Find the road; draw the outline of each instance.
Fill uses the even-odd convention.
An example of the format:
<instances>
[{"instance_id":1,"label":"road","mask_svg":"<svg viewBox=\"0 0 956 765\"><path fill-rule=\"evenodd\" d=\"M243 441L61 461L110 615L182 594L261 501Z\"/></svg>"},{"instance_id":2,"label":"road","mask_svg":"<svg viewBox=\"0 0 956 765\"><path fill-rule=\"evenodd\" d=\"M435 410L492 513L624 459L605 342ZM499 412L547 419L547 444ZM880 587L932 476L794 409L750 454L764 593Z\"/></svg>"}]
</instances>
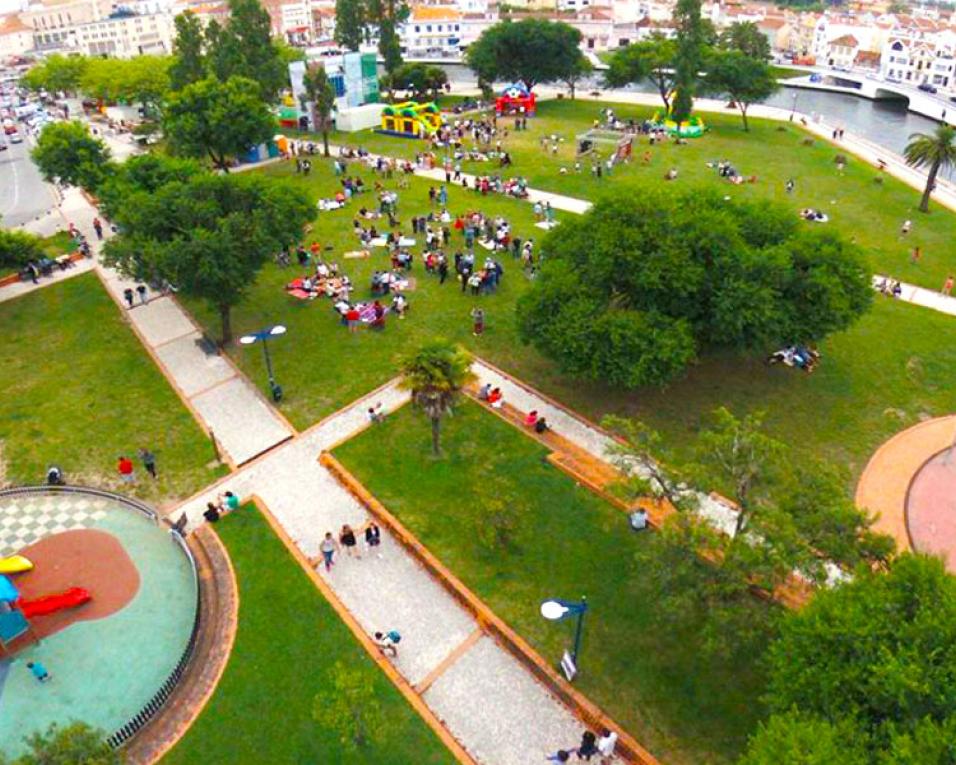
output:
<instances>
[{"instance_id":1,"label":"road","mask_svg":"<svg viewBox=\"0 0 956 765\"><path fill-rule=\"evenodd\" d=\"M29 156L30 147L26 141L19 144L9 144L8 150L0 153L0 225L10 228L22 225L50 211L57 204L53 187L44 182L38 170Z\"/></svg>"}]
</instances>

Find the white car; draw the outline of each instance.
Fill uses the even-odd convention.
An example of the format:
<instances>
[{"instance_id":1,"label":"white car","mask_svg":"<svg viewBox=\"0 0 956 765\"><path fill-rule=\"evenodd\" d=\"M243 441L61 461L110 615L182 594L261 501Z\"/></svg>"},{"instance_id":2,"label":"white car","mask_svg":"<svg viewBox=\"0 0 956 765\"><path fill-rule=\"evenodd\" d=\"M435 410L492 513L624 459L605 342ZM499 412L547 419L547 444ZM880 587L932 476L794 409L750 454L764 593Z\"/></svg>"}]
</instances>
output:
<instances>
[{"instance_id":1,"label":"white car","mask_svg":"<svg viewBox=\"0 0 956 765\"><path fill-rule=\"evenodd\" d=\"M8 139L11 144L17 144L23 142L23 136L19 132L9 135Z\"/></svg>"}]
</instances>

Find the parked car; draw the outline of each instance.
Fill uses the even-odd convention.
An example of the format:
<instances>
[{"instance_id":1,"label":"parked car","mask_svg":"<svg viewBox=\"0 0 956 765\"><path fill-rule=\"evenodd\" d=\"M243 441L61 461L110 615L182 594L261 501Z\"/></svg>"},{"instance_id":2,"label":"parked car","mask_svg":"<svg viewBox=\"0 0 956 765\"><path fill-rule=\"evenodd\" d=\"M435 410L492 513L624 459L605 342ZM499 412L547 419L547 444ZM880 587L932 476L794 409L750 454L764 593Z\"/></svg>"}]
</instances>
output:
<instances>
[{"instance_id":1,"label":"parked car","mask_svg":"<svg viewBox=\"0 0 956 765\"><path fill-rule=\"evenodd\" d=\"M16 133L11 134L9 138L9 142L13 144L23 143L23 136L18 132L14 132Z\"/></svg>"},{"instance_id":2,"label":"parked car","mask_svg":"<svg viewBox=\"0 0 956 765\"><path fill-rule=\"evenodd\" d=\"M924 82L918 85L918 89L925 92L933 94L937 94L937 88L934 86L926 82Z\"/></svg>"}]
</instances>

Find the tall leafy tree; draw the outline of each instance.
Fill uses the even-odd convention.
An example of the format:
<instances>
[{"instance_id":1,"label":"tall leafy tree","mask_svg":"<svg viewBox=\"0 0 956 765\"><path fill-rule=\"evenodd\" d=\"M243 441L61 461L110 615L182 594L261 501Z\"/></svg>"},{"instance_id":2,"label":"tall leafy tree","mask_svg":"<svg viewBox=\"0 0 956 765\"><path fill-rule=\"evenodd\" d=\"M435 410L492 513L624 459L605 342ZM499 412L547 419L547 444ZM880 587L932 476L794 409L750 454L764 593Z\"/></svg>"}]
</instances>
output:
<instances>
[{"instance_id":1,"label":"tall leafy tree","mask_svg":"<svg viewBox=\"0 0 956 765\"><path fill-rule=\"evenodd\" d=\"M261 99L271 103L288 81L287 67L278 47L272 39L270 16L258 0L229 0L230 15L225 27L209 25L206 34L206 44L213 72L223 82L236 75L258 82Z\"/></svg>"},{"instance_id":2,"label":"tall leafy tree","mask_svg":"<svg viewBox=\"0 0 956 765\"><path fill-rule=\"evenodd\" d=\"M835 763L842 765L873 765L862 742L861 732L850 720L836 722L795 712L791 714L775 716L760 726L759 730L751 737L746 754L739 760L738 765L831 765Z\"/></svg>"},{"instance_id":3,"label":"tall leafy tree","mask_svg":"<svg viewBox=\"0 0 956 765\"><path fill-rule=\"evenodd\" d=\"M466 56L468 65L483 81L492 82L502 80L523 80L529 89L538 83L562 81L579 65L581 34L577 29L564 23L531 18L516 22L508 21L501 22L485 30L477 40L469 46Z\"/></svg>"},{"instance_id":4,"label":"tall leafy tree","mask_svg":"<svg viewBox=\"0 0 956 765\"><path fill-rule=\"evenodd\" d=\"M790 614L781 624L780 637L769 647L769 688L767 699L775 717L811 716L837 724L848 723L856 726L861 734L846 744L866 747L867 763L952 763L952 735L956 704L956 582L938 558L905 554L894 561L888 573L860 568L852 581L819 593L803 610ZM915 741L944 755L941 759L923 759L911 750ZM949 745L940 748L948 734ZM897 750L899 759L887 755Z\"/></svg>"},{"instance_id":5,"label":"tall leafy tree","mask_svg":"<svg viewBox=\"0 0 956 765\"><path fill-rule=\"evenodd\" d=\"M299 187L286 181L247 174L225 175L198 173L181 180L174 179L156 188L138 187L130 183L112 209L121 234L108 242L105 248L106 260L127 275L143 280L166 280L187 295L207 301L220 317L222 344L231 342L231 311L245 296L270 253L286 247L301 237L303 227L313 216L312 204Z\"/></svg>"},{"instance_id":6,"label":"tall leafy tree","mask_svg":"<svg viewBox=\"0 0 956 765\"><path fill-rule=\"evenodd\" d=\"M922 212L928 212L930 199L940 170L956 167L956 129L947 124L939 124L933 134L919 133L911 134L909 142L903 151L907 164L919 168L928 166L929 170L926 183L919 207Z\"/></svg>"},{"instance_id":7,"label":"tall leafy tree","mask_svg":"<svg viewBox=\"0 0 956 765\"><path fill-rule=\"evenodd\" d=\"M399 0L366 0L366 16L367 22L376 26L378 35L378 48L386 73L392 74L403 64L400 43L397 31L398 25L407 19L409 14L409 9L406 3Z\"/></svg>"},{"instance_id":8,"label":"tall leafy tree","mask_svg":"<svg viewBox=\"0 0 956 765\"><path fill-rule=\"evenodd\" d=\"M705 32L701 12L701 0L678 0L673 17L677 23L677 56L675 62L675 93L673 105L673 118L679 122L686 120L691 114L702 62Z\"/></svg>"},{"instance_id":9,"label":"tall leafy tree","mask_svg":"<svg viewBox=\"0 0 956 765\"><path fill-rule=\"evenodd\" d=\"M407 90L412 92L413 98L420 100L428 98L435 98L448 81L447 72L441 68L417 62L404 64L391 75L384 78L387 87L391 90Z\"/></svg>"},{"instance_id":10,"label":"tall leafy tree","mask_svg":"<svg viewBox=\"0 0 956 765\"><path fill-rule=\"evenodd\" d=\"M729 51L715 51L706 57L706 78L704 83L706 90L715 93L725 94L731 98L741 114L744 130L749 131L747 112L751 104L764 100L776 91L779 87L767 63L736 50Z\"/></svg>"},{"instance_id":11,"label":"tall leafy tree","mask_svg":"<svg viewBox=\"0 0 956 765\"><path fill-rule=\"evenodd\" d=\"M833 232L800 227L790 211L769 203L729 202L713 190L692 189L680 194L650 189L638 198L602 200L586 215L562 225L560 233L549 235L542 246L548 255L532 288L519 300L518 317L520 335L573 375L624 387L667 383L680 375L701 350L736 349L765 351L777 343L814 342L848 326L869 307L872 300L868 271L859 251Z\"/></svg>"},{"instance_id":12,"label":"tall leafy tree","mask_svg":"<svg viewBox=\"0 0 956 765\"><path fill-rule=\"evenodd\" d=\"M574 101L576 94L576 88L578 83L583 79L591 74L593 70L593 66L583 53L579 52L578 56L569 65L561 77L561 81L568 87L570 98Z\"/></svg>"},{"instance_id":13,"label":"tall leafy tree","mask_svg":"<svg viewBox=\"0 0 956 765\"><path fill-rule=\"evenodd\" d=\"M51 92L61 92L72 93L78 90L84 71L90 60L82 56L66 56L59 54L55 54L48 57L41 63L34 65L24 76L21 81L24 85L32 90L39 90L44 89Z\"/></svg>"},{"instance_id":14,"label":"tall leafy tree","mask_svg":"<svg viewBox=\"0 0 956 765\"><path fill-rule=\"evenodd\" d=\"M736 50L757 61L766 62L771 59L771 47L768 39L753 22L735 22L725 29L718 37L718 46L725 50Z\"/></svg>"},{"instance_id":15,"label":"tall leafy tree","mask_svg":"<svg viewBox=\"0 0 956 765\"><path fill-rule=\"evenodd\" d=\"M303 99L310 111L313 129L322 132L324 155L329 156L328 136L335 99L335 91L327 76L324 66L320 63L307 67L303 82L305 94Z\"/></svg>"},{"instance_id":16,"label":"tall leafy tree","mask_svg":"<svg viewBox=\"0 0 956 765\"><path fill-rule=\"evenodd\" d=\"M665 111L670 110L670 98L674 85L674 68L677 55L677 43L658 34L645 41L631 44L615 52L604 75L605 81L609 87L620 87L646 80L653 82L663 102Z\"/></svg>"},{"instance_id":17,"label":"tall leafy tree","mask_svg":"<svg viewBox=\"0 0 956 765\"><path fill-rule=\"evenodd\" d=\"M268 139L273 134L273 116L261 98L259 84L246 78L233 76L223 83L210 78L189 85L180 92L172 94L167 103L164 119L164 127L172 149L182 156L201 157L207 156L217 169L227 170L230 158L240 155L251 147Z\"/></svg>"},{"instance_id":18,"label":"tall leafy tree","mask_svg":"<svg viewBox=\"0 0 956 765\"><path fill-rule=\"evenodd\" d=\"M335 7L335 23L334 38L338 44L350 51L358 51L362 43L366 40L367 34L366 8L364 0L336 0Z\"/></svg>"},{"instance_id":19,"label":"tall leafy tree","mask_svg":"<svg viewBox=\"0 0 956 765\"><path fill-rule=\"evenodd\" d=\"M471 358L463 348L438 339L427 344L403 360L401 367L401 387L411 393L413 403L422 410L431 422L432 450L435 456L441 455L440 437L441 419L453 410L462 389L475 377L471 371Z\"/></svg>"},{"instance_id":20,"label":"tall leafy tree","mask_svg":"<svg viewBox=\"0 0 956 765\"><path fill-rule=\"evenodd\" d=\"M43 129L31 154L34 161L46 180L80 187L94 191L107 175L110 153L105 144L98 138L91 135L88 126L78 121L49 123Z\"/></svg>"},{"instance_id":21,"label":"tall leafy tree","mask_svg":"<svg viewBox=\"0 0 956 765\"><path fill-rule=\"evenodd\" d=\"M205 42L201 20L192 12L187 10L175 17L174 22L176 33L173 50L174 61L169 70L170 82L173 90L181 90L187 86L205 78L207 70L204 48Z\"/></svg>"}]
</instances>

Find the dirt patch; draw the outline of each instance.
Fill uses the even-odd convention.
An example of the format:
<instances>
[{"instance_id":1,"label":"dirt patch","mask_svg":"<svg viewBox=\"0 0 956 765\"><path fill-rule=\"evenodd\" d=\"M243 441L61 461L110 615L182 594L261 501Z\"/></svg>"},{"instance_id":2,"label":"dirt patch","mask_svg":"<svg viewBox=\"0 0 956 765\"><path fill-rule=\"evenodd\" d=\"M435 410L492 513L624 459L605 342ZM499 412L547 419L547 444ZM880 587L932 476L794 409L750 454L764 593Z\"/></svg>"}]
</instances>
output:
<instances>
[{"instance_id":1,"label":"dirt patch","mask_svg":"<svg viewBox=\"0 0 956 765\"><path fill-rule=\"evenodd\" d=\"M51 635L78 621L103 619L119 611L134 598L140 586L140 578L137 568L117 538L105 531L89 529L77 529L63 532L43 539L18 552L34 562L34 570L12 577L23 598L27 600L64 591L72 587L80 587L90 592L93 600L81 606L32 619L31 624L36 634L41 638Z\"/></svg>"}]
</instances>

